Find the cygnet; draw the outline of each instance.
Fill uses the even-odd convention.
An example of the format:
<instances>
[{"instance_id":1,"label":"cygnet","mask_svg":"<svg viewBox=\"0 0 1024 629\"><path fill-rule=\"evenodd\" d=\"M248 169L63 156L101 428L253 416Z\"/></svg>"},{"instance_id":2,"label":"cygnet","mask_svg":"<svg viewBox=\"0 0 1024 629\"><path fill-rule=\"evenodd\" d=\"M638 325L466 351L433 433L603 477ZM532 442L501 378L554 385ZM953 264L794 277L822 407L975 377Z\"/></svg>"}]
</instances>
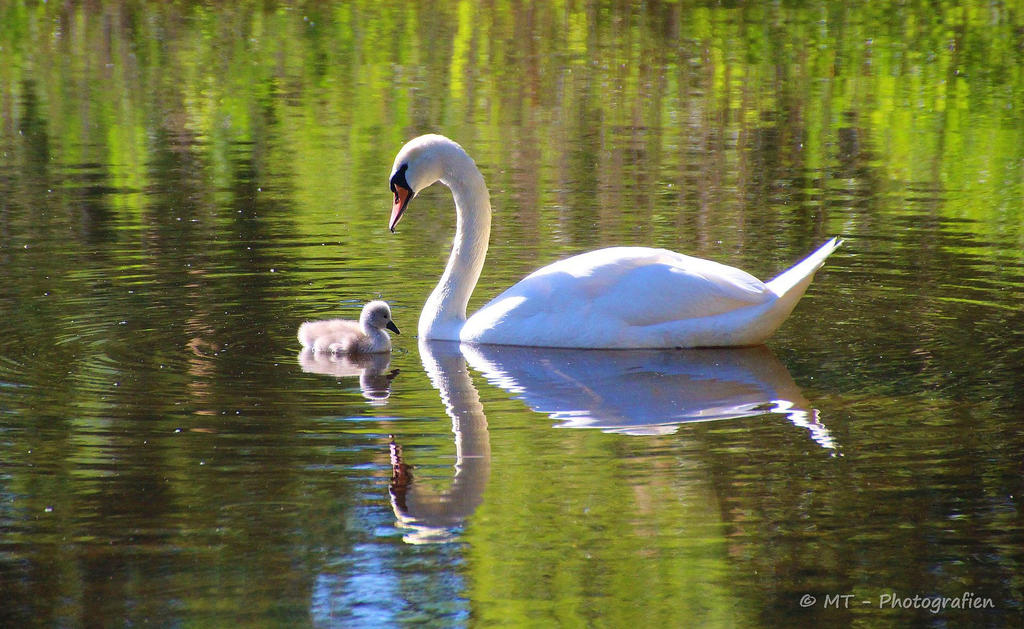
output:
<instances>
[{"instance_id":1,"label":"cygnet","mask_svg":"<svg viewBox=\"0 0 1024 629\"><path fill-rule=\"evenodd\" d=\"M336 319L304 322L299 328L297 336L302 346L316 353L347 354L368 354L389 352L391 348L390 336L384 330L389 329L396 334L400 334L399 329L393 321L389 305L383 301L373 301L366 304L362 310L359 321Z\"/></svg>"}]
</instances>

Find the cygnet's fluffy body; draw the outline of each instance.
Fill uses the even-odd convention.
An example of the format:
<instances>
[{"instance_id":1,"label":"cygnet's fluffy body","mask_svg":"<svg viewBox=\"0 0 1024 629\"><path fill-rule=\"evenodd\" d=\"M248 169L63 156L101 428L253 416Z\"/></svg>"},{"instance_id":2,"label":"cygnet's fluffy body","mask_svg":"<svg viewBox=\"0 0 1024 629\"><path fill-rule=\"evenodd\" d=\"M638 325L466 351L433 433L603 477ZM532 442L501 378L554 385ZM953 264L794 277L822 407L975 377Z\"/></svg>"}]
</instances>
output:
<instances>
[{"instance_id":1,"label":"cygnet's fluffy body","mask_svg":"<svg viewBox=\"0 0 1024 629\"><path fill-rule=\"evenodd\" d=\"M398 335L400 331L392 320L389 304L383 301L372 301L364 306L358 321L335 319L305 322L299 328L297 336L302 346L316 353L347 354L368 354L389 352L391 348L390 338L385 329L389 329Z\"/></svg>"}]
</instances>

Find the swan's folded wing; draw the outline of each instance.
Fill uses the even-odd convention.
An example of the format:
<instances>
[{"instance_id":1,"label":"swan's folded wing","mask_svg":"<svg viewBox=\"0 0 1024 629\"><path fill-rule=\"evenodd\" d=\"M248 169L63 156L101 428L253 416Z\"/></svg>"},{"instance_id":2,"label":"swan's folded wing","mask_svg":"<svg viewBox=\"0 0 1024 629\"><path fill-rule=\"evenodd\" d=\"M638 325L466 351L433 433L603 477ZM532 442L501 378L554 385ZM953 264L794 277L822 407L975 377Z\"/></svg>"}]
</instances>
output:
<instances>
[{"instance_id":1,"label":"swan's folded wing","mask_svg":"<svg viewBox=\"0 0 1024 629\"><path fill-rule=\"evenodd\" d=\"M657 263L640 266L621 275L615 286L599 299L601 307L627 325L636 326L656 325L669 321L710 317L772 300L773 296L760 280L740 270L709 261L673 254L674 259L668 258Z\"/></svg>"},{"instance_id":2,"label":"swan's folded wing","mask_svg":"<svg viewBox=\"0 0 1024 629\"><path fill-rule=\"evenodd\" d=\"M535 272L504 292L471 317L463 331L463 338L489 342L517 344L518 337L528 338L535 344L557 345L575 343L568 337L577 336L616 338L635 326L654 326L672 321L707 318L771 300L775 297L760 280L738 269L660 249L617 247L589 252L554 263Z\"/></svg>"},{"instance_id":3,"label":"swan's folded wing","mask_svg":"<svg viewBox=\"0 0 1024 629\"><path fill-rule=\"evenodd\" d=\"M592 317L609 317L627 325L652 325L674 320L706 317L765 302L774 298L763 282L740 269L662 249L635 247L613 247L578 255L545 267L524 279L521 294L530 298L543 294L548 302L544 310L570 308Z\"/></svg>"}]
</instances>

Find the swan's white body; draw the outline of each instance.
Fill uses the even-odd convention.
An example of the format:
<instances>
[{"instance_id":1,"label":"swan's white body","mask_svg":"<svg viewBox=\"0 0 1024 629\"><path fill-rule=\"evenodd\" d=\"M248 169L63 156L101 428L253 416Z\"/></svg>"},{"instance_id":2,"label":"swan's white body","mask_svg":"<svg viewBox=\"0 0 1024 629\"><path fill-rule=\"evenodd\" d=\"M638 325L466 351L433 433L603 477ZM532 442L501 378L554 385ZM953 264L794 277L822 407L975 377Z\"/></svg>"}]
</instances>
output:
<instances>
[{"instance_id":1,"label":"swan's white body","mask_svg":"<svg viewBox=\"0 0 1024 629\"><path fill-rule=\"evenodd\" d=\"M451 256L439 283L426 302L419 321L419 337L434 340L457 340L469 343L580 348L641 348L749 346L763 343L789 315L812 280L814 273L841 242L835 237L780 276L766 283L739 269L661 249L638 247L612 247L577 255L543 267L512 286L466 320L466 306L482 270L490 232L491 208L487 188L474 162L458 144L440 135L425 135L408 142L396 156L391 184L396 196L390 227L394 228L414 194L438 180L452 189L457 211L456 233Z\"/></svg>"}]
</instances>

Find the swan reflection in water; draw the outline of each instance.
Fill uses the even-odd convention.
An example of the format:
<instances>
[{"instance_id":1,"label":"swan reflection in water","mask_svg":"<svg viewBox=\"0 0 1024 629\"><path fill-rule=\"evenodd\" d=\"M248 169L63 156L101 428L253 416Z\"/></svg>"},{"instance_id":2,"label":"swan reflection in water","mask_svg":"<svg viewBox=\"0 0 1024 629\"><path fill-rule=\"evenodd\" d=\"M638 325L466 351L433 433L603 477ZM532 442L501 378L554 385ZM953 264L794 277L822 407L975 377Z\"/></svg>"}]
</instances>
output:
<instances>
[{"instance_id":1,"label":"swan reflection in water","mask_svg":"<svg viewBox=\"0 0 1024 629\"><path fill-rule=\"evenodd\" d=\"M455 436L456 459L455 470L450 489L440 493L433 493L423 484L414 482L411 467L403 459L400 445L392 438L390 445L392 470L390 492L392 507L399 525L410 531L402 538L409 543L426 543L450 541L456 536L457 531L483 500L483 492L490 475L490 448L487 421L479 395L471 379L458 343L439 341L430 342L420 339L419 346L422 363L433 385L439 392L447 413L452 418L452 430Z\"/></svg>"},{"instance_id":2,"label":"swan reflection in water","mask_svg":"<svg viewBox=\"0 0 1024 629\"><path fill-rule=\"evenodd\" d=\"M455 473L449 490L433 494L427 486L417 483L394 438L390 442L392 471L390 490L392 507L399 525L410 531L403 538L410 543L449 542L481 502L490 475L491 457L487 421L482 403L467 368L467 362L493 384L511 392L536 411L556 419L559 427L594 428L627 435L663 435L675 432L683 423L779 414L809 433L811 439L825 449L836 451L835 441L783 366L766 347L719 350L577 350L492 346L473 346L452 342L419 340L421 360L451 419L456 449Z\"/></svg>"},{"instance_id":3,"label":"swan reflection in water","mask_svg":"<svg viewBox=\"0 0 1024 629\"><path fill-rule=\"evenodd\" d=\"M502 346L462 346L469 364L489 381L522 399L534 410L556 419L558 427L595 428L608 432L635 435L661 435L674 433L682 423L740 418L769 414L782 414L795 425L807 429L812 439L824 448L835 449L834 439L806 400L783 364L764 346L745 348L673 350L576 350Z\"/></svg>"},{"instance_id":4,"label":"swan reflection in water","mask_svg":"<svg viewBox=\"0 0 1024 629\"><path fill-rule=\"evenodd\" d=\"M337 378L358 377L362 394L371 404L378 405L386 403L391 391L391 381L400 373L397 369L389 371L391 353L357 354L347 355L328 352L314 352L306 347L298 355L298 361L303 372L331 376Z\"/></svg>"}]
</instances>

